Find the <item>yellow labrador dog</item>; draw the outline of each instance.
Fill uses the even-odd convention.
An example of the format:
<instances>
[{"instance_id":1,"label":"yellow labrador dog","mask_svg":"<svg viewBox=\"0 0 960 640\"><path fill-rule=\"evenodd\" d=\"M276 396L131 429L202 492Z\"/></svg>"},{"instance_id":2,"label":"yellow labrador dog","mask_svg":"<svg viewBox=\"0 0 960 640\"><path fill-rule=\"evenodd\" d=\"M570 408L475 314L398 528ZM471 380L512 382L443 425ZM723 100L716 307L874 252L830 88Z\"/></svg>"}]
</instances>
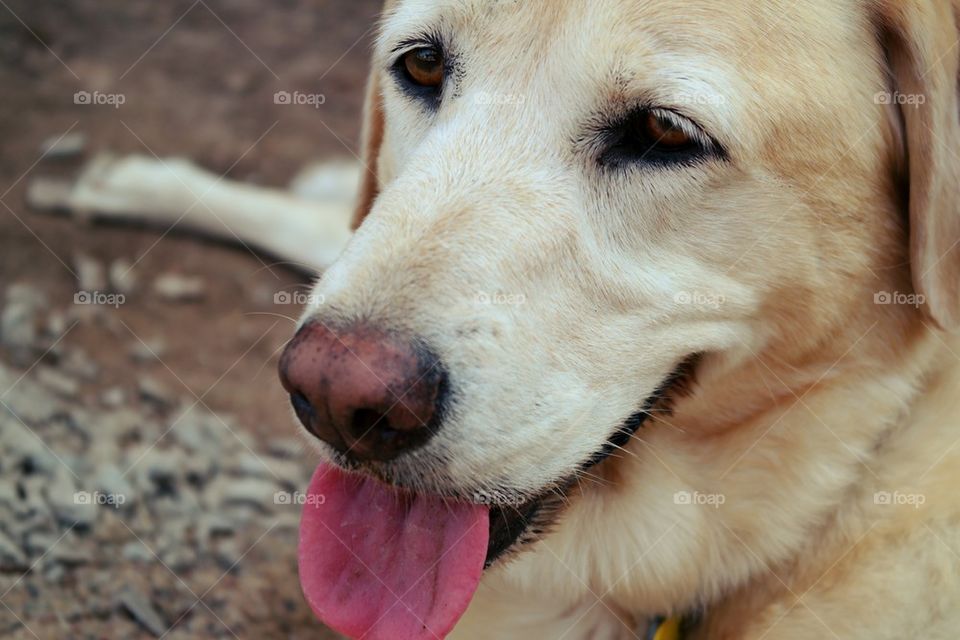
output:
<instances>
[{"instance_id":1,"label":"yellow labrador dog","mask_svg":"<svg viewBox=\"0 0 960 640\"><path fill-rule=\"evenodd\" d=\"M950 332L960 325L960 111L958 83L960 3L949 0L539 0L395 0L385 7L368 88L363 182L356 233L316 285L314 301L281 361L281 374L298 416L325 459L315 477L301 535L301 579L310 604L330 625L351 636L372 639L678 638L759 640L957 638L960 622L960 342ZM348 235L341 213L323 212L323 222L302 220L310 208L289 217L304 260L324 267ZM253 220L246 236L282 253L290 245ZM226 212L227 194L210 206Z\"/></svg>"}]
</instances>

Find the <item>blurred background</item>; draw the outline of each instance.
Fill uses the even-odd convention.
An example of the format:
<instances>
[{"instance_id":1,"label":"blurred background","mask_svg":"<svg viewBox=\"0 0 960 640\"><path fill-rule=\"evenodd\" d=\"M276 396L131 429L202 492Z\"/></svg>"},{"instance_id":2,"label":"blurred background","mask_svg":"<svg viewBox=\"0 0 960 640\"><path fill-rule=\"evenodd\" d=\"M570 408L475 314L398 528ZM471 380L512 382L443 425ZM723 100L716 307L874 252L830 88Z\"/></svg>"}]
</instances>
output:
<instances>
[{"instance_id":1,"label":"blurred background","mask_svg":"<svg viewBox=\"0 0 960 640\"><path fill-rule=\"evenodd\" d=\"M358 145L362 91L379 0L0 0L0 317L0 638L328 638L303 602L296 573L296 534L302 494L312 469L275 376L278 352L293 330L297 298L277 293L302 291L308 276L267 256L201 239L179 230L98 224L30 210L26 192L39 177L69 178L99 151L185 158L230 179L283 188L310 161L353 157ZM282 91L325 96L321 104L278 104L273 96ZM105 103L77 95L113 96Z\"/></svg>"}]
</instances>

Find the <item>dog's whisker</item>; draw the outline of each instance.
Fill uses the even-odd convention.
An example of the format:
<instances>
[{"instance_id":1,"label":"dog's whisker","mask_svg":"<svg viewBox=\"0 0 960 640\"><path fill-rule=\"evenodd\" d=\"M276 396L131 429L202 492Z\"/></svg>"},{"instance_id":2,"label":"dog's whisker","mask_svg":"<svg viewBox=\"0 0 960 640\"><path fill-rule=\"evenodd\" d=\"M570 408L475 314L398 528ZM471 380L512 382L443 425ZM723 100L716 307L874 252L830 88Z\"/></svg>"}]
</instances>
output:
<instances>
[{"instance_id":1,"label":"dog's whisker","mask_svg":"<svg viewBox=\"0 0 960 640\"><path fill-rule=\"evenodd\" d=\"M264 316L275 317L286 320L290 322L295 325L299 324L299 320L291 316L286 315L273 312L249 312L242 314L245 316Z\"/></svg>"}]
</instances>

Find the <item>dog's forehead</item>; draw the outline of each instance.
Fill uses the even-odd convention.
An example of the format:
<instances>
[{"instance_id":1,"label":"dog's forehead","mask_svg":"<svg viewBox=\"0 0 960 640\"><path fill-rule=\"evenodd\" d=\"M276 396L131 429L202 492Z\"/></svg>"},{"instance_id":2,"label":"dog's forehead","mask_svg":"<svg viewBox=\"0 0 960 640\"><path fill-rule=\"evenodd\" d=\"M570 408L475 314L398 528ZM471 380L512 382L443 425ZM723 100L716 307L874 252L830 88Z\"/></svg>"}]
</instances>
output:
<instances>
[{"instance_id":1,"label":"dog's forehead","mask_svg":"<svg viewBox=\"0 0 960 640\"><path fill-rule=\"evenodd\" d=\"M416 33L424 30L453 32L458 35L482 36L486 45L503 49L517 47L532 53L537 51L536 45L559 42L600 52L649 47L687 49L732 57L744 62L755 60L762 54L782 52L785 44L801 41L808 48L815 48L857 17L859 3L846 1L814 0L798 3L793 0L771 0L761 3L750 0L604 0L597 2L582 0L555 0L532 2L521 0L392 0L386 4L383 24L385 33ZM596 34L603 34L603 41L597 41Z\"/></svg>"},{"instance_id":2,"label":"dog's forehead","mask_svg":"<svg viewBox=\"0 0 960 640\"><path fill-rule=\"evenodd\" d=\"M567 100L595 95L606 88L633 97L644 93L655 102L674 105L694 97L689 111L720 128L730 128L746 117L765 119L769 113L786 113L803 108L807 98L822 104L839 90L836 85L865 81L862 64L871 64L863 48L866 19L859 3L833 0L770 0L760 3L750 0L555 0L532 2L517 0L397 0L387 6L381 32L381 53L402 40L425 34L437 34L470 57L471 71L539 83L550 96L571 88ZM854 61L844 69L837 65L838 58Z\"/></svg>"}]
</instances>

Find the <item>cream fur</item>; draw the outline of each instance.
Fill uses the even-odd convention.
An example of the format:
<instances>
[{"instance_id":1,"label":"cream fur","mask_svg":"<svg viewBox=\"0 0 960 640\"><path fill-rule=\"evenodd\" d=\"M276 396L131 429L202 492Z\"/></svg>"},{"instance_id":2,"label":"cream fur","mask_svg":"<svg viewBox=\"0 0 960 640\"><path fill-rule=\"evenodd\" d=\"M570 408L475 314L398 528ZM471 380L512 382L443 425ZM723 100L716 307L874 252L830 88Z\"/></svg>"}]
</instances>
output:
<instances>
[{"instance_id":1,"label":"cream fur","mask_svg":"<svg viewBox=\"0 0 960 640\"><path fill-rule=\"evenodd\" d=\"M374 67L368 129L375 131L376 198L344 255L317 284L329 303L319 317L366 318L426 337L448 363L457 383L457 410L438 442L415 457L417 473L399 477L437 489L480 484L534 492L561 478L598 446L684 354L706 352L695 393L582 482L554 532L489 575L453 638L628 638L647 616L707 609L696 637L757 639L954 637L960 621L960 499L956 498L958 343L935 327L951 325L958 292L933 281L955 282L956 194L956 14L949 2L557 2L543 3L401 0L387 7ZM598 172L572 142L593 110L640 95L682 106L731 149L731 164L613 176ZM384 71L392 45L426 28L451 38L463 69L455 94L432 116L401 95ZM903 115L874 96L903 89L924 95L926 112ZM498 307L472 304L477 291L520 295L524 304ZM876 304L882 292L925 295L926 307ZM895 175L905 170L914 185L907 230ZM918 148L922 126L944 137L935 153ZM910 274L920 264L947 263L941 271ZM695 497L723 504L677 504L677 495ZM481 99L492 94L521 98L497 102Z\"/></svg>"}]
</instances>

